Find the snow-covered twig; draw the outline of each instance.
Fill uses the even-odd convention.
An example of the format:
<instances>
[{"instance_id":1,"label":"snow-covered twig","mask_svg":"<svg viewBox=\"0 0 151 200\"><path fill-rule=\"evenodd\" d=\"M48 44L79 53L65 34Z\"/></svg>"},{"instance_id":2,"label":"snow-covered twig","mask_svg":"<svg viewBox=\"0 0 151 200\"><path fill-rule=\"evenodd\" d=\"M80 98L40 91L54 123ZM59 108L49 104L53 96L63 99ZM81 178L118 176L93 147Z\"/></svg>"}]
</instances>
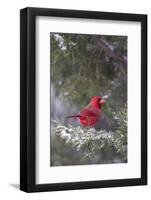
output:
<instances>
[{"instance_id":1,"label":"snow-covered twig","mask_svg":"<svg viewBox=\"0 0 151 200\"><path fill-rule=\"evenodd\" d=\"M78 151L83 150L85 150L87 156L91 157L91 156L100 151L103 150L110 148L114 149L115 152L122 155L125 160L127 156L127 129L126 110L117 113L113 113L114 117L114 119L117 123L118 124L118 128L115 132L103 130L97 130L93 128L89 127L80 127L82 126L75 127L71 125L65 126L63 125L58 121L53 120L53 125L52 127L54 134L65 140L66 143L71 144L73 148L74 148Z\"/></svg>"}]
</instances>

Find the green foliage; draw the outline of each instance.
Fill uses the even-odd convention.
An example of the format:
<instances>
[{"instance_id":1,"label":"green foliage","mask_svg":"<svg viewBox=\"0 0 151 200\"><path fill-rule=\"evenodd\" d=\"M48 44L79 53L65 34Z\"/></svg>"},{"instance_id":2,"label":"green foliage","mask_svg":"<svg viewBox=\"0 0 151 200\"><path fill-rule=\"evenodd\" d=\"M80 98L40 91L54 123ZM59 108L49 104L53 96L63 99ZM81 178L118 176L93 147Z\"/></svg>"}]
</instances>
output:
<instances>
[{"instance_id":1,"label":"green foliage","mask_svg":"<svg viewBox=\"0 0 151 200\"><path fill-rule=\"evenodd\" d=\"M91 159L95 154L114 151L114 153L120 156L120 162L126 162L127 160L127 113L126 106L124 109L118 112L113 112L113 116L114 120L117 125L117 130L116 128L115 132L103 130L97 130L93 128L87 127L80 127L82 126L75 127L71 125L66 126L62 125L59 121L53 121L53 127L52 131L63 140L65 141L65 144L70 144L70 148L73 148L77 150L75 151L82 151L83 155L81 156L81 160L88 158Z\"/></svg>"},{"instance_id":2,"label":"green foliage","mask_svg":"<svg viewBox=\"0 0 151 200\"><path fill-rule=\"evenodd\" d=\"M115 120L117 124L117 128L115 136L115 144L117 145L115 145L117 149L117 152L121 152L119 153L123 155L123 160L127 160L127 107L125 104L125 107L120 111L116 113L113 113L114 119Z\"/></svg>"},{"instance_id":3,"label":"green foliage","mask_svg":"<svg viewBox=\"0 0 151 200\"><path fill-rule=\"evenodd\" d=\"M127 53L127 38L123 36L103 36L93 35L73 34L55 33L51 33L51 73L52 81L56 88L57 94L64 94L64 100L74 103L79 106L83 106L85 103L85 99L89 99L91 96L100 94L101 95L105 94L111 91L114 96L117 96L118 93L118 101L112 101L113 106L117 106L119 107L124 103L127 90L127 77L126 79L127 73L126 68L121 61ZM117 90L122 92L116 92Z\"/></svg>"}]
</instances>

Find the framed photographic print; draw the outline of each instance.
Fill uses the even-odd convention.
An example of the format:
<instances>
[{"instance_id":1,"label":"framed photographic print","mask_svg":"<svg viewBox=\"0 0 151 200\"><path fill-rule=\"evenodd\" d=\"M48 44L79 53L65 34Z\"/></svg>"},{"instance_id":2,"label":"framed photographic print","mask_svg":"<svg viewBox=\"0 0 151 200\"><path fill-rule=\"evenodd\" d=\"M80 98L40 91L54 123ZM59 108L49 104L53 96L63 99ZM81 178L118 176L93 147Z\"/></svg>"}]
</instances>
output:
<instances>
[{"instance_id":1,"label":"framed photographic print","mask_svg":"<svg viewBox=\"0 0 151 200\"><path fill-rule=\"evenodd\" d=\"M38 8L26 8L21 10L20 15L20 128L20 189L27 192L33 192L78 189L128 186L137 185L147 185L147 16L142 14L133 14L100 12L69 10Z\"/></svg>"}]
</instances>

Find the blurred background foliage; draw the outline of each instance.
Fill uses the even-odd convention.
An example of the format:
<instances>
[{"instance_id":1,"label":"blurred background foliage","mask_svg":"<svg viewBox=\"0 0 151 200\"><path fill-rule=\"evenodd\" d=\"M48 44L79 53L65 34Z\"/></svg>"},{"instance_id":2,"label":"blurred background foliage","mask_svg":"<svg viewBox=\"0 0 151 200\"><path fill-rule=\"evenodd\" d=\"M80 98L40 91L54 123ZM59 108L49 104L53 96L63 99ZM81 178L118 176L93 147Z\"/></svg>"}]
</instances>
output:
<instances>
[{"instance_id":1,"label":"blurred background foliage","mask_svg":"<svg viewBox=\"0 0 151 200\"><path fill-rule=\"evenodd\" d=\"M79 126L79 122L75 119L71 119L67 121L66 116L77 113L80 109L89 103L90 96L98 95L102 96L105 95L109 95L109 98L106 104L102 109L102 115L100 121L94 126L98 130L102 129L108 131L116 132L117 136L119 133L119 124L114 121L113 113L122 112L127 116L127 108L125 111L125 105L127 105L127 36L96 35L57 33L50 33L50 55L51 64L50 68L51 82L51 119L59 120L62 124L66 125L70 124L74 126ZM92 158L88 160L86 159L81 159L86 151L82 150L77 152L70 143L68 144L54 133L54 131L51 131L51 166L98 163L103 163L126 162L126 153L120 153L120 155L111 148L100 152L95 154L96 159ZM125 129L120 131L120 137L122 133L126 139L124 142L126 146L127 142L127 127L123 127ZM122 128L122 116L118 120L121 124Z\"/></svg>"}]
</instances>

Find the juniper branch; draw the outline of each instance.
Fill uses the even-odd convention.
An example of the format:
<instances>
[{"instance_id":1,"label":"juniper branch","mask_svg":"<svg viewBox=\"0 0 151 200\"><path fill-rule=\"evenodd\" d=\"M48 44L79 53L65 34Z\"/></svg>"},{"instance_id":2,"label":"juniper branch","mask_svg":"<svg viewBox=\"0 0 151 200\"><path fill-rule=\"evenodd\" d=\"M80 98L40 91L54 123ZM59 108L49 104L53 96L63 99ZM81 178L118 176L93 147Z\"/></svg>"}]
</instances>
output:
<instances>
[{"instance_id":1,"label":"juniper branch","mask_svg":"<svg viewBox=\"0 0 151 200\"><path fill-rule=\"evenodd\" d=\"M97 130L93 128L87 127L80 127L82 126L75 127L71 125L65 126L63 125L58 121L53 120L53 130L54 134L58 136L65 141L66 144L69 144L78 151L81 150L85 150L86 154L84 155L90 157L100 151L110 148L114 149L117 154L121 154L124 160L126 160L127 154L127 124L126 113L126 109L123 109L125 110L115 113L113 113L115 122L118 124L118 128L115 132L111 131L101 130Z\"/></svg>"}]
</instances>

